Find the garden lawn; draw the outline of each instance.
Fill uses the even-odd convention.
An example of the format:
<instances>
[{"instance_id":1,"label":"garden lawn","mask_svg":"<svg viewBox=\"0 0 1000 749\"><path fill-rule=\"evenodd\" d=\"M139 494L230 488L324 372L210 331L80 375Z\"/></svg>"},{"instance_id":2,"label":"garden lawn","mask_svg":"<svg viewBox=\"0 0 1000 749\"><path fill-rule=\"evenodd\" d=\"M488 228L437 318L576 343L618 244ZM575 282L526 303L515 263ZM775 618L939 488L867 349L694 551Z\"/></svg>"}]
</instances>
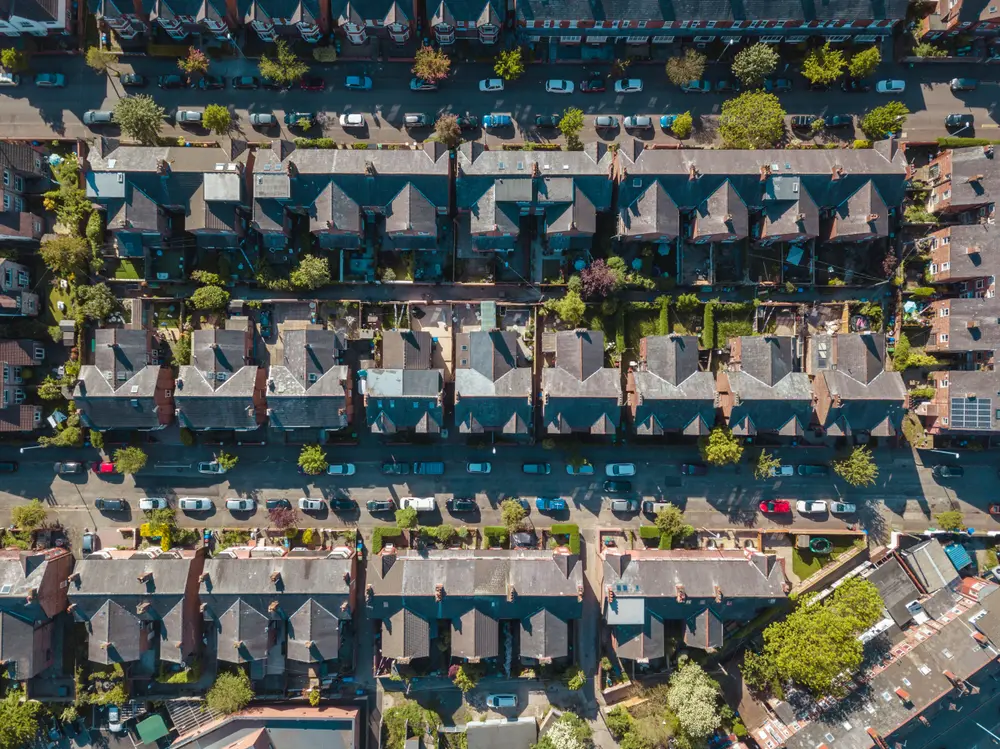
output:
<instances>
[{"instance_id":1,"label":"garden lawn","mask_svg":"<svg viewBox=\"0 0 1000 749\"><path fill-rule=\"evenodd\" d=\"M806 549L793 548L793 572L800 581L806 579L826 565L835 560L842 554L853 547L853 542L834 541L830 554L815 554Z\"/></svg>"},{"instance_id":2,"label":"garden lawn","mask_svg":"<svg viewBox=\"0 0 1000 749\"><path fill-rule=\"evenodd\" d=\"M45 322L49 325L57 325L60 321L69 317L72 309L72 303L70 289L63 290L56 284L48 284L47 289L48 300L47 302L48 318ZM66 313L62 312L58 307L58 301L64 302L66 307Z\"/></svg>"}]
</instances>

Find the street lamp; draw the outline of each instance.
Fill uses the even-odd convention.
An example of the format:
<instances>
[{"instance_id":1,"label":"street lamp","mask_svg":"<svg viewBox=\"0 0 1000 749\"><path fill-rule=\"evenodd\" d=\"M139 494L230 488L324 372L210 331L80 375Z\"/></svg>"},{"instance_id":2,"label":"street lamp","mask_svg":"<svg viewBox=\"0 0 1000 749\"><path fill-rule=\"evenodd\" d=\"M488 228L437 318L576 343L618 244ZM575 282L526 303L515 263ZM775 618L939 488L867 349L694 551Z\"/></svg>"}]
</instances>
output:
<instances>
[{"instance_id":1,"label":"street lamp","mask_svg":"<svg viewBox=\"0 0 1000 749\"><path fill-rule=\"evenodd\" d=\"M726 45L722 52L717 60L717 62L721 61L722 57L723 57L735 40L731 38L727 40Z\"/></svg>"},{"instance_id":2,"label":"street lamp","mask_svg":"<svg viewBox=\"0 0 1000 749\"><path fill-rule=\"evenodd\" d=\"M993 738L994 742L1000 744L1000 737L980 724L980 723L976 722L976 725L991 737Z\"/></svg>"},{"instance_id":3,"label":"street lamp","mask_svg":"<svg viewBox=\"0 0 1000 749\"><path fill-rule=\"evenodd\" d=\"M24 454L27 450L40 449L44 447L43 445L36 445L32 446L24 447L20 448L20 454Z\"/></svg>"}]
</instances>

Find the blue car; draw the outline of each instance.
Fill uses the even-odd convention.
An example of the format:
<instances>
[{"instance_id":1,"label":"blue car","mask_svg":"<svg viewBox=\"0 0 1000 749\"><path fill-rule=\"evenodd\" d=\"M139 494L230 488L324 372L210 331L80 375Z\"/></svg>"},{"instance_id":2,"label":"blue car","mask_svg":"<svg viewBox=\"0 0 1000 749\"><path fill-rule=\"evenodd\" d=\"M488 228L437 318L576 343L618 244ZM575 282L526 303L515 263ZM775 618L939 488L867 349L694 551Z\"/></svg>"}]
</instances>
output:
<instances>
[{"instance_id":1,"label":"blue car","mask_svg":"<svg viewBox=\"0 0 1000 749\"><path fill-rule=\"evenodd\" d=\"M512 117L508 114L503 114L491 113L483 116L482 122L482 126L488 129L493 128L510 127L512 124Z\"/></svg>"},{"instance_id":2,"label":"blue car","mask_svg":"<svg viewBox=\"0 0 1000 749\"><path fill-rule=\"evenodd\" d=\"M564 511L567 509L567 505L564 499L558 498L544 498L540 497L536 499L536 509L541 512L555 512Z\"/></svg>"},{"instance_id":3,"label":"blue car","mask_svg":"<svg viewBox=\"0 0 1000 749\"><path fill-rule=\"evenodd\" d=\"M659 123L661 128L665 130L671 129L678 115L664 115L660 117Z\"/></svg>"}]
</instances>

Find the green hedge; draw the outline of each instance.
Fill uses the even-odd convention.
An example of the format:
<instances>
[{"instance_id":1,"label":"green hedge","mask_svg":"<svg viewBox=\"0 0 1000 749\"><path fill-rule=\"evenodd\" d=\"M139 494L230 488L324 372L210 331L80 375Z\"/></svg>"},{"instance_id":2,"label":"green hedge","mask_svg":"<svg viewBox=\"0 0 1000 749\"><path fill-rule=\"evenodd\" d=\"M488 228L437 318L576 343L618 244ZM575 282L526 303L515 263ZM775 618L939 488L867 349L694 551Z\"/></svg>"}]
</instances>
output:
<instances>
[{"instance_id":1,"label":"green hedge","mask_svg":"<svg viewBox=\"0 0 1000 749\"><path fill-rule=\"evenodd\" d=\"M371 544L372 554L378 554L382 550L383 542L383 538L392 538L399 537L402 533L400 528L392 526L385 527L381 526L376 526L373 531Z\"/></svg>"},{"instance_id":2,"label":"green hedge","mask_svg":"<svg viewBox=\"0 0 1000 749\"><path fill-rule=\"evenodd\" d=\"M310 149L333 149L337 147L336 143L333 139L323 137L314 139L298 137L293 140L297 148Z\"/></svg>"},{"instance_id":3,"label":"green hedge","mask_svg":"<svg viewBox=\"0 0 1000 749\"><path fill-rule=\"evenodd\" d=\"M567 535L569 539L568 545L572 553L576 554L580 554L580 547L579 528L577 524L555 524L550 529L550 533L557 535Z\"/></svg>"},{"instance_id":4,"label":"green hedge","mask_svg":"<svg viewBox=\"0 0 1000 749\"><path fill-rule=\"evenodd\" d=\"M641 526L639 529L639 534L640 538L649 540L654 539L659 539L661 535L660 529L655 526Z\"/></svg>"},{"instance_id":5,"label":"green hedge","mask_svg":"<svg viewBox=\"0 0 1000 749\"><path fill-rule=\"evenodd\" d=\"M701 335L701 346L706 349L711 349L715 347L715 336L716 338L714 311L716 304L715 302L709 302L704 305L703 322L703 329Z\"/></svg>"},{"instance_id":6,"label":"green hedge","mask_svg":"<svg viewBox=\"0 0 1000 749\"><path fill-rule=\"evenodd\" d=\"M1000 141L981 138L945 137L937 138L938 146L955 148L960 147L970 147L1000 144Z\"/></svg>"},{"instance_id":7,"label":"green hedge","mask_svg":"<svg viewBox=\"0 0 1000 749\"><path fill-rule=\"evenodd\" d=\"M483 534L489 548L506 545L508 541L509 536L507 528L503 526L487 526L483 528Z\"/></svg>"}]
</instances>

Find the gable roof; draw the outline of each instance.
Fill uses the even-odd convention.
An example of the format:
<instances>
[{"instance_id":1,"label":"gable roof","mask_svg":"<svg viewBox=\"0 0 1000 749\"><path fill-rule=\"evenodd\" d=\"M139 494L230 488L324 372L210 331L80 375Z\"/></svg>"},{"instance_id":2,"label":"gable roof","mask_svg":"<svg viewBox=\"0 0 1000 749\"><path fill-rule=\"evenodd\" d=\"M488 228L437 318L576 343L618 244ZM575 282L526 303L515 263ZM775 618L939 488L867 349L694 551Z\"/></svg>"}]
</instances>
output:
<instances>
[{"instance_id":1,"label":"gable roof","mask_svg":"<svg viewBox=\"0 0 1000 749\"><path fill-rule=\"evenodd\" d=\"M933 312L945 307L948 311L947 322L948 341L932 340L933 348L956 352L979 351L994 351L1000 348L1000 299L995 298L949 298L937 301L931 304Z\"/></svg>"},{"instance_id":2,"label":"gable roof","mask_svg":"<svg viewBox=\"0 0 1000 749\"><path fill-rule=\"evenodd\" d=\"M455 371L455 420L461 433L483 433L486 429L494 430L498 429L507 434L527 434L532 414L532 372L520 353L516 332L495 330L458 334L457 365Z\"/></svg>"},{"instance_id":3,"label":"gable roof","mask_svg":"<svg viewBox=\"0 0 1000 749\"><path fill-rule=\"evenodd\" d=\"M630 384L634 389L634 425L638 434L661 434L665 431L677 431L697 435L707 434L715 419L715 402L716 386L714 374L700 370L698 338L694 336L669 335L665 336L646 336L640 343L641 360L637 369L630 372Z\"/></svg>"},{"instance_id":4,"label":"gable roof","mask_svg":"<svg viewBox=\"0 0 1000 749\"><path fill-rule=\"evenodd\" d=\"M619 426L622 397L621 375L618 369L603 366L604 360L604 335L601 331L576 330L556 332L555 337L555 365L542 369L543 418L548 433L563 433L571 431L585 431L594 434L613 434Z\"/></svg>"},{"instance_id":5,"label":"gable roof","mask_svg":"<svg viewBox=\"0 0 1000 749\"><path fill-rule=\"evenodd\" d=\"M427 9L431 27L444 23L454 26L458 21L472 22L476 28L484 25L491 24L498 26L502 24L505 14L505 7L497 0L436 0L428 4Z\"/></svg>"},{"instance_id":6,"label":"gable roof","mask_svg":"<svg viewBox=\"0 0 1000 749\"><path fill-rule=\"evenodd\" d=\"M738 368L726 373L733 400L729 423L734 433L740 435L751 435L761 431L777 432L783 435L801 435L812 419L812 390L808 375L797 370L794 341L791 337L767 335L763 336L746 336L730 339L732 351L731 365Z\"/></svg>"},{"instance_id":7,"label":"gable roof","mask_svg":"<svg viewBox=\"0 0 1000 749\"><path fill-rule=\"evenodd\" d=\"M249 357L249 338L246 318L229 318L226 329L203 329L192 332L192 364L180 366L174 392L177 416L182 425L195 429L227 428L232 429L254 429L258 423L254 397L258 384L258 368Z\"/></svg>"},{"instance_id":8,"label":"gable roof","mask_svg":"<svg viewBox=\"0 0 1000 749\"><path fill-rule=\"evenodd\" d=\"M763 0L749 0L739 3L721 0L694 2L687 0L672 0L654 5L637 3L633 0L610 0L597 4L576 0L529 0L518 4L517 17L521 21L546 20L611 21L617 19L680 21L695 21L707 18L733 21L763 19L789 19L801 21L855 19L901 19L905 17L906 3L901 0L892 0L886 3L869 0L832 0L820 6L802 4L793 0L770 2ZM544 34L546 29L536 29ZM624 31L634 33L630 28ZM611 30L601 29L602 33Z\"/></svg>"},{"instance_id":9,"label":"gable roof","mask_svg":"<svg viewBox=\"0 0 1000 749\"><path fill-rule=\"evenodd\" d=\"M993 157L992 152L986 153L982 147L951 148L951 172L950 176L951 204L955 206L972 206L995 202L1000 194L1000 161ZM946 179L949 175L940 175Z\"/></svg>"},{"instance_id":10,"label":"gable roof","mask_svg":"<svg viewBox=\"0 0 1000 749\"><path fill-rule=\"evenodd\" d=\"M322 429L340 429L346 427L349 421L347 410L347 396L351 389L349 367L340 363L346 344L340 336L332 330L316 329L285 330L280 364L272 365L268 373L267 390L267 406L271 425L281 428L308 427Z\"/></svg>"}]
</instances>

